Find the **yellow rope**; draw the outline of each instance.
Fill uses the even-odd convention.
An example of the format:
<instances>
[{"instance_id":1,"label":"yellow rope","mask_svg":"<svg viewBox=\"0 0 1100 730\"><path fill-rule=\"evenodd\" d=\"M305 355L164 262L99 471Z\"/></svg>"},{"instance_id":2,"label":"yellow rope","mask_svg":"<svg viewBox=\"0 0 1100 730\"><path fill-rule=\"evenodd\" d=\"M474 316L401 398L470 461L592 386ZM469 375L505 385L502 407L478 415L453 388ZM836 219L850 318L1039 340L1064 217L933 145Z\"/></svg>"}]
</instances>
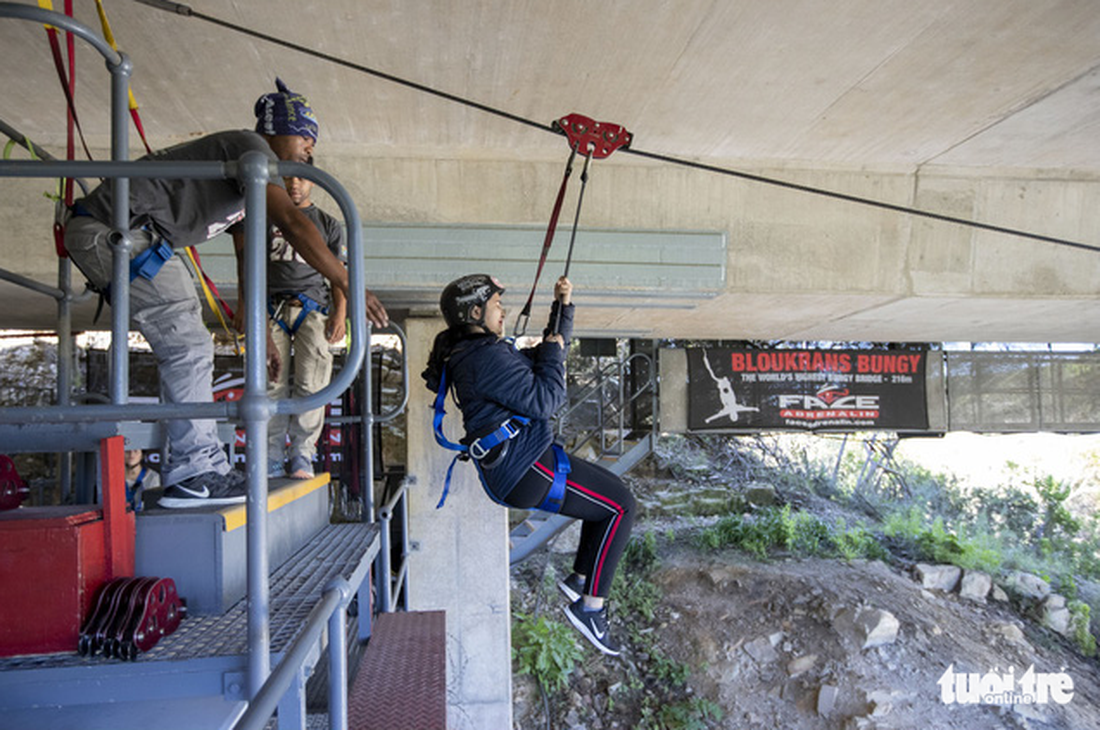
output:
<instances>
[{"instance_id":1,"label":"yellow rope","mask_svg":"<svg viewBox=\"0 0 1100 730\"><path fill-rule=\"evenodd\" d=\"M201 276L200 268L196 260L193 247L187 247L185 250L190 261L194 274L194 278L198 280L202 289L208 305L215 314L223 329L229 338L233 341L236 352L239 356L243 352L234 333L226 321L216 301L203 276Z\"/></svg>"}]
</instances>

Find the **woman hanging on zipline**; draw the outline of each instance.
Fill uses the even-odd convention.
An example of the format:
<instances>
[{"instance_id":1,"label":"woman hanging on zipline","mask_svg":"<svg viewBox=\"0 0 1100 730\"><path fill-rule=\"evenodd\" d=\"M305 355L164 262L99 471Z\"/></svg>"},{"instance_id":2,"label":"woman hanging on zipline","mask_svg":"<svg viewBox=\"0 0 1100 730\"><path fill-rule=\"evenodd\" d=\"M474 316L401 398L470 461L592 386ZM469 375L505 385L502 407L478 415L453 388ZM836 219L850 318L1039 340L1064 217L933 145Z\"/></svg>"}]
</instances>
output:
<instances>
[{"instance_id":1,"label":"woman hanging on zipline","mask_svg":"<svg viewBox=\"0 0 1100 730\"><path fill-rule=\"evenodd\" d=\"M571 623L604 654L619 655L620 646L610 635L605 604L617 565L630 536L636 501L619 478L599 465L566 455L554 442L550 419L566 400L564 362L573 325L572 284L564 275L556 282L550 322L558 320L556 333L548 327L540 344L520 351L504 338L505 310L500 300L505 288L493 277L476 273L454 280L443 291L439 304L448 327L436 336L427 369L422 373L429 389L437 393L436 426L442 422L442 402L449 387L463 415L465 434L461 444L448 446L467 454L475 464L484 489L496 503L519 509L540 509L580 519L583 523L572 574L558 584L572 602L564 610Z\"/></svg>"}]
</instances>

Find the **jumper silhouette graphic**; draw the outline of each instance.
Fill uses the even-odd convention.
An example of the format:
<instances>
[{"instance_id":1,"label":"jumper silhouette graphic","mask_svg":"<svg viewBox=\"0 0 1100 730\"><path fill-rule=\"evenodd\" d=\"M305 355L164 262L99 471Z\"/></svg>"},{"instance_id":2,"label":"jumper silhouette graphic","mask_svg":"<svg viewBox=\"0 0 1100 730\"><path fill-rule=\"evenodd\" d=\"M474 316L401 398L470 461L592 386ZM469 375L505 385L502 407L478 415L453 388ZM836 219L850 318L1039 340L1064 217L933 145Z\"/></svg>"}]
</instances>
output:
<instances>
[{"instance_id":1,"label":"jumper silhouette graphic","mask_svg":"<svg viewBox=\"0 0 1100 730\"><path fill-rule=\"evenodd\" d=\"M759 408L739 404L729 378L725 377L720 378L716 376L707 358L705 349L702 355L703 362L718 390L723 409L705 419L705 423L709 423L720 418L728 416L731 422L737 423L740 412L759 412Z\"/></svg>"}]
</instances>

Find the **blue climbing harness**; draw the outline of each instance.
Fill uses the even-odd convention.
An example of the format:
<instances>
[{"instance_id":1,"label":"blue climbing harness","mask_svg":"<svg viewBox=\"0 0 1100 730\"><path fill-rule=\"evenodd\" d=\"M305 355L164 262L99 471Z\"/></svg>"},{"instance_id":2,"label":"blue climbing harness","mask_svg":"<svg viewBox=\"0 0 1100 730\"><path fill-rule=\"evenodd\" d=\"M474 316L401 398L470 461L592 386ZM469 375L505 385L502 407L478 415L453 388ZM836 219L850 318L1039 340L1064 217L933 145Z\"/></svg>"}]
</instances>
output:
<instances>
[{"instance_id":1,"label":"blue climbing harness","mask_svg":"<svg viewBox=\"0 0 1100 730\"><path fill-rule=\"evenodd\" d=\"M157 274L163 266L173 255L173 249L167 241L161 239L156 243L150 246L133 258L130 265L130 281L133 282L136 278L140 277L151 281Z\"/></svg>"},{"instance_id":2,"label":"blue climbing harness","mask_svg":"<svg viewBox=\"0 0 1100 730\"><path fill-rule=\"evenodd\" d=\"M433 431L438 444L447 449L457 452L448 468L441 497L437 505L437 509L443 506L448 494L454 466L457 461L472 459L478 463L487 456L491 450L517 436L521 428L530 422L529 418L516 415L509 418L493 431L473 441L469 446L451 441L443 434L442 423L446 413L444 405L448 388L446 376L446 368L441 372L439 388L434 404ZM560 511L565 495L566 477L570 470L570 462L563 448L554 443L555 463L555 473L551 487L538 509L555 513Z\"/></svg>"},{"instance_id":3,"label":"blue climbing harness","mask_svg":"<svg viewBox=\"0 0 1100 730\"><path fill-rule=\"evenodd\" d=\"M318 302L303 293L296 293L291 297L287 297L281 300L276 307L274 298L268 300L268 312L270 316L289 336L293 337L309 313L316 311L327 317L329 310ZM282 309L288 300L293 298L298 300L301 304L301 310L293 324L288 326L280 316Z\"/></svg>"},{"instance_id":4,"label":"blue climbing harness","mask_svg":"<svg viewBox=\"0 0 1100 730\"><path fill-rule=\"evenodd\" d=\"M543 500L538 506L539 510L557 514L561 509L565 497L566 479L571 469L570 461L563 447L554 442L552 446L555 459L555 468L553 480L550 488Z\"/></svg>"}]
</instances>

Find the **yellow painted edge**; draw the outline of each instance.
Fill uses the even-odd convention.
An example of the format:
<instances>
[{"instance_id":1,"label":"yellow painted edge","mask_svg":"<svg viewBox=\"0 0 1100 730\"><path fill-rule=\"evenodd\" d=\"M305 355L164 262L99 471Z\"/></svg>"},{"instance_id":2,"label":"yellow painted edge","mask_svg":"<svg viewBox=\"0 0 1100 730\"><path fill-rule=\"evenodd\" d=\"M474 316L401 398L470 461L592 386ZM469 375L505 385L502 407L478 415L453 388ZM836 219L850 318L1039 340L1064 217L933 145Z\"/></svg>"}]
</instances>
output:
<instances>
[{"instance_id":1,"label":"yellow painted edge","mask_svg":"<svg viewBox=\"0 0 1100 730\"><path fill-rule=\"evenodd\" d=\"M268 500L268 513L272 512L290 503L307 495L328 484L331 479L330 473L321 473L310 479L301 481L296 481L269 493ZM225 508L219 511L223 518L225 525L225 532L230 532L245 525L247 521L247 507L244 503Z\"/></svg>"}]
</instances>

